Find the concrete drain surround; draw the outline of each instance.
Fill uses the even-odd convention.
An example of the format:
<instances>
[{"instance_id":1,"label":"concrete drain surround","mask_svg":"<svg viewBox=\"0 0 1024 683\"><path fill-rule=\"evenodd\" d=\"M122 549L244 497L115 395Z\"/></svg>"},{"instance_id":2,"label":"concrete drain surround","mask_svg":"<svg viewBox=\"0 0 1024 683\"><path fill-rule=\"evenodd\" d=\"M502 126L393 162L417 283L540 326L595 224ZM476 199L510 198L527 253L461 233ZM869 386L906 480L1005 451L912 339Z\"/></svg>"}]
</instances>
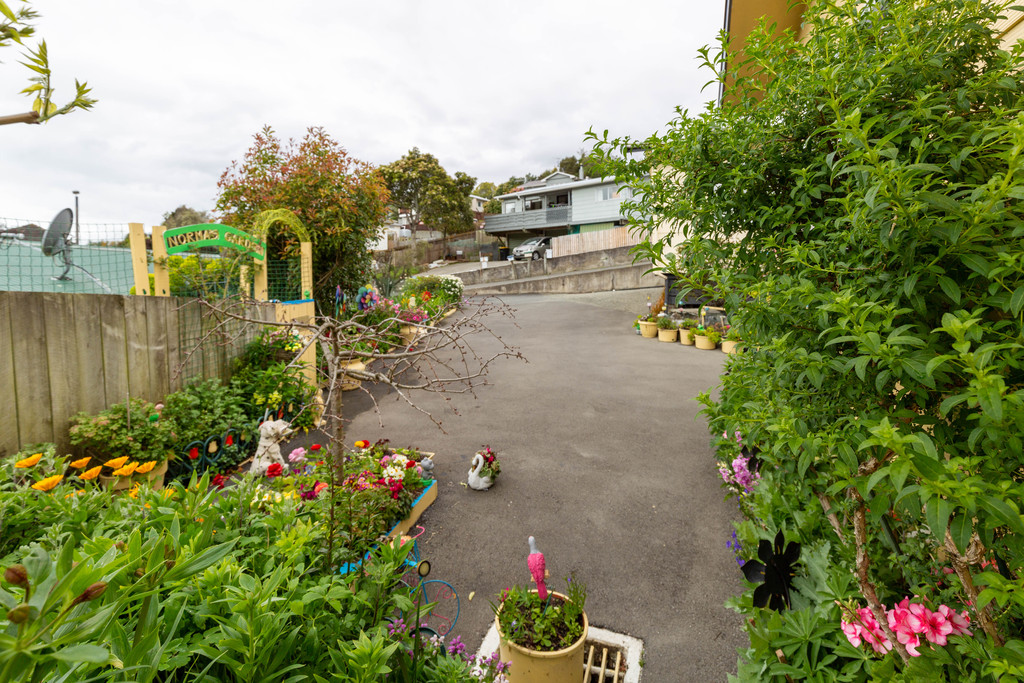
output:
<instances>
[{"instance_id":1,"label":"concrete drain surround","mask_svg":"<svg viewBox=\"0 0 1024 683\"><path fill-rule=\"evenodd\" d=\"M643 649L643 643L640 639L591 626L588 633L584 651L584 661L590 663L590 676L583 683L639 683L641 672L640 660ZM493 621L477 653L477 659L486 658L499 649L499 639L496 627ZM619 661L618 675L616 678L616 661Z\"/></svg>"}]
</instances>

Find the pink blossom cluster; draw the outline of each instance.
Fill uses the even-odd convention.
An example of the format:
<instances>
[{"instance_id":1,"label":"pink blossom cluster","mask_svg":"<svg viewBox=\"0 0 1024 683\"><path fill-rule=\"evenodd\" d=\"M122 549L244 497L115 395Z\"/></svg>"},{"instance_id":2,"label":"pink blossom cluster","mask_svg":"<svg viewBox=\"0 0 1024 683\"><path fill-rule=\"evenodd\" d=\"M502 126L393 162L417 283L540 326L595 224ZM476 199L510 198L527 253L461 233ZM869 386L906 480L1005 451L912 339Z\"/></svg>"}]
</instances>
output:
<instances>
[{"instance_id":1,"label":"pink blossom cluster","mask_svg":"<svg viewBox=\"0 0 1024 683\"><path fill-rule=\"evenodd\" d=\"M969 629L970 620L965 609L959 613L942 604L934 612L921 604L909 604L909 598L905 598L886 612L887 624L911 656L921 656L917 649L922 645L921 635L927 642L945 647L949 635L974 635ZM852 646L859 647L863 641L868 643L876 653L884 654L893 648L869 608L857 608L855 622L842 621L842 629Z\"/></svg>"},{"instance_id":2,"label":"pink blossom cluster","mask_svg":"<svg viewBox=\"0 0 1024 683\"><path fill-rule=\"evenodd\" d=\"M760 475L756 470L752 471L749 468L749 457L740 453L731 463L731 469L723 464L719 466L720 477L728 484L733 484L738 486L743 489L746 493L750 493L760 479Z\"/></svg>"}]
</instances>

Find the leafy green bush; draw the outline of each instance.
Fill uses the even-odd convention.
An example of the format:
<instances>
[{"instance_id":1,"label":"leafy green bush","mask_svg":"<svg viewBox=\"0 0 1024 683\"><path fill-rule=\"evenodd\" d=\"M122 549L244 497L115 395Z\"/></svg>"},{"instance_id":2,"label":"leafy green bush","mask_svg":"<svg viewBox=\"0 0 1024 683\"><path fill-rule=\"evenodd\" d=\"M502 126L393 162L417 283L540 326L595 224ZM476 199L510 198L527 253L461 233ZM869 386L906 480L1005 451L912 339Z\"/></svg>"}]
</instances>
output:
<instances>
[{"instance_id":1,"label":"leafy green bush","mask_svg":"<svg viewBox=\"0 0 1024 683\"><path fill-rule=\"evenodd\" d=\"M93 457L92 466L108 460L126 456L133 461L154 461L161 462L172 456L177 437L178 427L172 419L161 417L153 403L139 399L131 399L127 402L117 404L94 415L82 412L74 415L69 432L71 443L84 449L85 453Z\"/></svg>"},{"instance_id":2,"label":"leafy green bush","mask_svg":"<svg viewBox=\"0 0 1024 683\"><path fill-rule=\"evenodd\" d=\"M164 400L163 418L172 420L178 427L176 434L178 447L181 447L193 441L202 440L210 436L220 434L230 428L242 429L247 427L250 421L242 407L243 400L235 387L221 383L220 379L213 378L191 384L180 391L168 395Z\"/></svg>"},{"instance_id":3,"label":"leafy green bush","mask_svg":"<svg viewBox=\"0 0 1024 683\"><path fill-rule=\"evenodd\" d=\"M644 141L597 139L606 167L636 191L624 211L656 217L641 227L650 238L636 250L693 285L714 281L752 351L729 358L719 398L703 397L713 433L741 431L742 445L763 481L738 494L748 519L737 528L746 577L761 583L737 602L752 640L740 670L767 680L1018 680L1024 677L1024 476L1024 258L1021 202L1024 196L1024 101L1019 81L1024 58L1020 44L1004 50L992 29L1000 7L983 1L852 3L823 0L806 9L807 40L761 25L746 43L741 71L732 55L724 102L693 115L683 111L664 134ZM676 250L669 246L679 235L657 239L652 230L668 220L688 239ZM730 451L719 441L719 464L734 476ZM974 635L949 630L962 613ZM877 620L876 643L857 634ZM719 55L704 51L705 62L718 73ZM622 153L639 145L647 152L643 161ZM768 592L786 612L766 610ZM798 542L798 562L781 549Z\"/></svg>"}]
</instances>

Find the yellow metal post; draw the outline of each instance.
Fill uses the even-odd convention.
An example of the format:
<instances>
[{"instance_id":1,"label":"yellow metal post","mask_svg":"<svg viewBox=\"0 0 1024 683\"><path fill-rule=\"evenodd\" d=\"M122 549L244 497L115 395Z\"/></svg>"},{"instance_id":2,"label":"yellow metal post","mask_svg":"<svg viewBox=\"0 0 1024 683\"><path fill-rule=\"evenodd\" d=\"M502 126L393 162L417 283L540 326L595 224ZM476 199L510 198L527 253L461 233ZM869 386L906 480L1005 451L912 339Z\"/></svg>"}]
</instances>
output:
<instances>
[{"instance_id":1,"label":"yellow metal post","mask_svg":"<svg viewBox=\"0 0 1024 683\"><path fill-rule=\"evenodd\" d=\"M152 247L154 262L154 294L158 296L170 296L169 279L169 272L166 264L167 256L166 246L163 237L165 226L154 226L152 229Z\"/></svg>"},{"instance_id":2,"label":"yellow metal post","mask_svg":"<svg viewBox=\"0 0 1024 683\"><path fill-rule=\"evenodd\" d=\"M146 243L143 223L129 223L129 239L135 289L137 295L149 295L149 279Z\"/></svg>"}]
</instances>

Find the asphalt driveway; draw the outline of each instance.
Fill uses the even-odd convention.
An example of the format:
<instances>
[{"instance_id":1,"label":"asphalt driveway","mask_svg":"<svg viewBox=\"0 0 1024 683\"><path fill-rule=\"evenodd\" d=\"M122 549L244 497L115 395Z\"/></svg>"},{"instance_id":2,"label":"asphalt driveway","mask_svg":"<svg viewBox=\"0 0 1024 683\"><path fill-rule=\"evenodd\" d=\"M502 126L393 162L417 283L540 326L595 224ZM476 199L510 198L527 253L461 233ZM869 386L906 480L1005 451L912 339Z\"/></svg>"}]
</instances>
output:
<instances>
[{"instance_id":1,"label":"asphalt driveway","mask_svg":"<svg viewBox=\"0 0 1024 683\"><path fill-rule=\"evenodd\" d=\"M643 680L650 683L722 681L736 666L736 649L745 645L739 616L723 606L725 599L741 590L740 572L726 544L738 511L735 503L725 502L697 395L716 386L725 355L639 338L629 327L647 292L624 292L593 295L514 296L503 299L517 310L515 321L494 317L491 328L510 344L519 347L529 362L507 360L492 367L488 384L471 396L418 396L419 402L444 420L445 434L420 413L376 389L382 415L377 416L368 397L358 392L345 393L346 441L387 438L395 445L437 452L438 499L421 520L427 531L419 541L423 556L431 560L432 577L449 581L462 597L462 610L455 631L473 652L493 620L489 601L514 583L529 584L527 536L534 535L546 559L554 589L564 588L564 578L573 572L590 587L586 609L592 624L643 639L645 647ZM489 492L475 492L463 486L472 454L485 443L498 452L504 472Z\"/></svg>"}]
</instances>

